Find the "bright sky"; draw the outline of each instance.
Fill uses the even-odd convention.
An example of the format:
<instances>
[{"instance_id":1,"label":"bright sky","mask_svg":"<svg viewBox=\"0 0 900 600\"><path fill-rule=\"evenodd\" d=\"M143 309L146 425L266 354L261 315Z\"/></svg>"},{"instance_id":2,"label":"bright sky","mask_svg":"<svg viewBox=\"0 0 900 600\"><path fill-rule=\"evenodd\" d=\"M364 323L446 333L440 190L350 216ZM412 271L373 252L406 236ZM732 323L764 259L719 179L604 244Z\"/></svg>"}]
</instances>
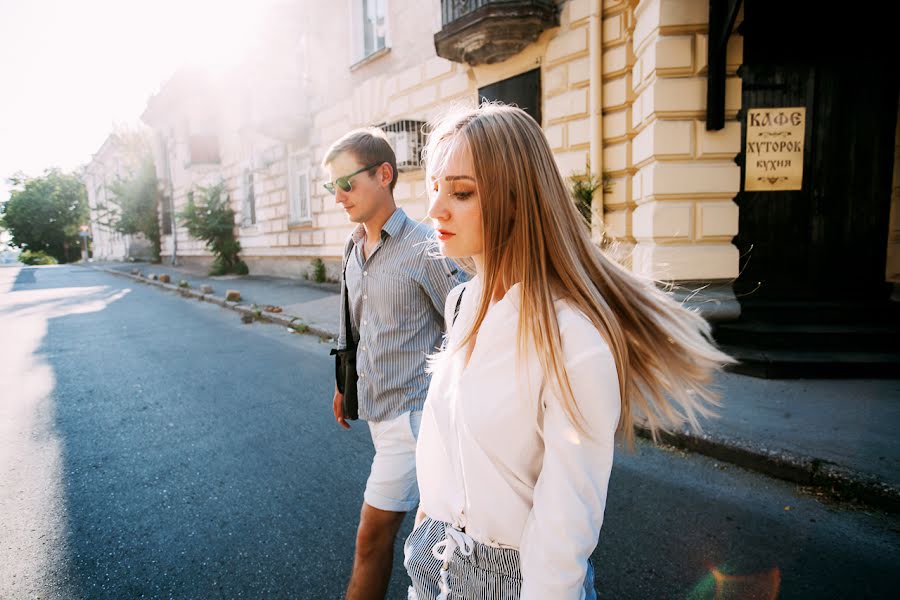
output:
<instances>
[{"instance_id":1,"label":"bright sky","mask_svg":"<svg viewBox=\"0 0 900 600\"><path fill-rule=\"evenodd\" d=\"M70 171L88 162L114 128L136 124L149 98L180 64L191 62L218 68L236 62L255 36L260 14L272 0L0 0L0 203L8 198L7 178L18 170L34 176L53 166Z\"/></svg>"}]
</instances>

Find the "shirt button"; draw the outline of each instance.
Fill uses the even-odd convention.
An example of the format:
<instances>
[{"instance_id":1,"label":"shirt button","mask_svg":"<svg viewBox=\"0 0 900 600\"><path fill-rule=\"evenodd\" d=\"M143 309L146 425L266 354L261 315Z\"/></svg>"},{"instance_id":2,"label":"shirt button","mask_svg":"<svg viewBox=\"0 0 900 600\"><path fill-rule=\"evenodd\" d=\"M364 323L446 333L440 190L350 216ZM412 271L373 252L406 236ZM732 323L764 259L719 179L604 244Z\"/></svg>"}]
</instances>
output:
<instances>
[{"instance_id":1,"label":"shirt button","mask_svg":"<svg viewBox=\"0 0 900 600\"><path fill-rule=\"evenodd\" d=\"M364 320L363 323L363 325L367 325L367 320Z\"/></svg>"},{"instance_id":2,"label":"shirt button","mask_svg":"<svg viewBox=\"0 0 900 600\"><path fill-rule=\"evenodd\" d=\"M363 273L364 276L367 276L368 274L367 270L366 272L365 270Z\"/></svg>"},{"instance_id":3,"label":"shirt button","mask_svg":"<svg viewBox=\"0 0 900 600\"><path fill-rule=\"evenodd\" d=\"M364 294L363 297L364 300L367 299L367 295Z\"/></svg>"}]
</instances>

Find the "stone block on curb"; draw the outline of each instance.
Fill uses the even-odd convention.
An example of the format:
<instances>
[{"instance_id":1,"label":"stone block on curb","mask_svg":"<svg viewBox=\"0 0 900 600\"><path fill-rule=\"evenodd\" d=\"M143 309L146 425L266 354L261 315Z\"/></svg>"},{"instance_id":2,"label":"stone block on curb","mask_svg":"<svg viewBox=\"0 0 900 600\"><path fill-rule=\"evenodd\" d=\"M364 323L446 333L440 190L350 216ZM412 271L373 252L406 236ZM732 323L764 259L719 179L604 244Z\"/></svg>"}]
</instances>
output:
<instances>
[{"instance_id":1,"label":"stone block on curb","mask_svg":"<svg viewBox=\"0 0 900 600\"><path fill-rule=\"evenodd\" d=\"M235 302L240 302L242 298L240 292L237 290L227 290L225 297L226 301Z\"/></svg>"},{"instance_id":2,"label":"stone block on curb","mask_svg":"<svg viewBox=\"0 0 900 600\"><path fill-rule=\"evenodd\" d=\"M208 284L204 284L200 286L200 291L205 294L212 294L214 290L212 286Z\"/></svg>"}]
</instances>

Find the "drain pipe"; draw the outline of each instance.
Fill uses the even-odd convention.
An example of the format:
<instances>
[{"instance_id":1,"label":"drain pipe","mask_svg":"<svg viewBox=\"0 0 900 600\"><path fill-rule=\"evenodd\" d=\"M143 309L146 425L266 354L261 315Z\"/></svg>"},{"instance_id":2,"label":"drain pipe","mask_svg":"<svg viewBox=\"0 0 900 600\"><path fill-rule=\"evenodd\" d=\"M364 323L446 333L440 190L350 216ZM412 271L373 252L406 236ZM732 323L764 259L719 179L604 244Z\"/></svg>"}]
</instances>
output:
<instances>
[{"instance_id":1,"label":"drain pipe","mask_svg":"<svg viewBox=\"0 0 900 600\"><path fill-rule=\"evenodd\" d=\"M590 74L589 101L590 152L589 159L591 174L602 178L603 166L602 77L603 73L602 62L602 6L603 0L592 0L589 24L589 70ZM593 240L599 244L602 240L604 225L603 192L602 187L592 195L591 230Z\"/></svg>"}]
</instances>

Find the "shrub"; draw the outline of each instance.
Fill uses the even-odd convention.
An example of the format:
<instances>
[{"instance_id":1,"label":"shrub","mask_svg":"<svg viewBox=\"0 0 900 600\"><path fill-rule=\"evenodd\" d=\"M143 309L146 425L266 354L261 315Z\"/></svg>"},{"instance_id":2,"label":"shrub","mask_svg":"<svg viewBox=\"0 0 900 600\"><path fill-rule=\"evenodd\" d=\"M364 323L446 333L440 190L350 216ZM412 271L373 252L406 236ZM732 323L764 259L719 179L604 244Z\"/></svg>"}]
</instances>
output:
<instances>
[{"instance_id":1,"label":"shrub","mask_svg":"<svg viewBox=\"0 0 900 600\"><path fill-rule=\"evenodd\" d=\"M588 165L582 173L573 173L569 178L571 185L571 194L576 207L589 226L591 222L592 199L595 192L599 189L603 192L611 192L610 176L605 171L602 176L593 175Z\"/></svg>"},{"instance_id":2,"label":"shrub","mask_svg":"<svg viewBox=\"0 0 900 600\"><path fill-rule=\"evenodd\" d=\"M178 215L185 225L192 237L205 241L207 248L211 250L215 257L209 275L221 275L229 273L247 274L249 268L237 257L242 248L234 233L235 215L229 204L229 199L222 183L214 186L199 188L201 199L198 203L190 196L186 207Z\"/></svg>"},{"instance_id":3,"label":"shrub","mask_svg":"<svg viewBox=\"0 0 900 600\"><path fill-rule=\"evenodd\" d=\"M35 251L25 250L19 254L19 261L26 265L53 265L58 264L58 260L42 251Z\"/></svg>"},{"instance_id":4,"label":"shrub","mask_svg":"<svg viewBox=\"0 0 900 600\"><path fill-rule=\"evenodd\" d=\"M313 272L312 276L314 281L321 283L326 282L326 269L323 261L319 258L315 258L311 264Z\"/></svg>"}]
</instances>

